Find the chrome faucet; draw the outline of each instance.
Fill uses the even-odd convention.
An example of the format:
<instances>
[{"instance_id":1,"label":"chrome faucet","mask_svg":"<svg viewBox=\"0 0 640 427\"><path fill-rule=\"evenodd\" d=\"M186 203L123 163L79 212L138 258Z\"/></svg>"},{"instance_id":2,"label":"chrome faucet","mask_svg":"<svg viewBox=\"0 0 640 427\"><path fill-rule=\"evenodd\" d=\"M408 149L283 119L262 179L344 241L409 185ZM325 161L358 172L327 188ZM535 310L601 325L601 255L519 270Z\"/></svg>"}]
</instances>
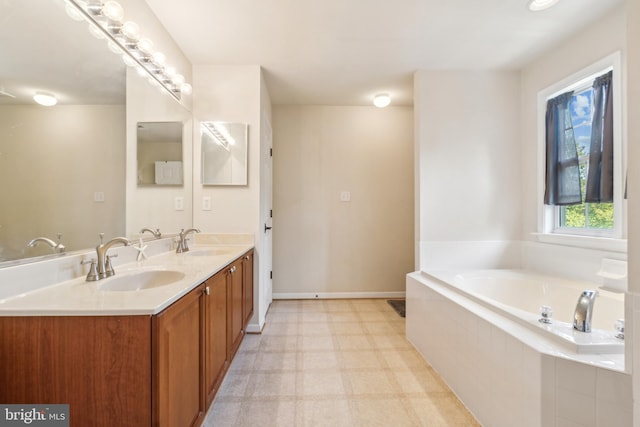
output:
<instances>
[{"instance_id":1,"label":"chrome faucet","mask_svg":"<svg viewBox=\"0 0 640 427\"><path fill-rule=\"evenodd\" d=\"M159 229L160 228L157 228L154 230L150 228L146 227L139 232L142 234L146 233L144 232L149 232L156 238L161 238L162 235Z\"/></svg>"},{"instance_id":2,"label":"chrome faucet","mask_svg":"<svg viewBox=\"0 0 640 427\"><path fill-rule=\"evenodd\" d=\"M131 244L127 238L123 237L116 237L110 240L106 243L102 243L102 241L104 234L100 232L101 243L96 247L97 259L97 268L98 280L108 277L115 274L110 262L107 253L110 248L115 245L120 243L126 246Z\"/></svg>"},{"instance_id":3,"label":"chrome faucet","mask_svg":"<svg viewBox=\"0 0 640 427\"><path fill-rule=\"evenodd\" d=\"M182 229L179 235L179 240L178 245L176 249L176 253L181 253L189 251L189 248L187 242L187 236L188 234L193 232L198 233L200 233L200 230L196 228L191 228L186 230Z\"/></svg>"},{"instance_id":4,"label":"chrome faucet","mask_svg":"<svg viewBox=\"0 0 640 427\"><path fill-rule=\"evenodd\" d=\"M54 251L54 252L63 253L65 252L65 246L60 242L61 240L62 234L58 233L57 235L58 239L58 243L57 243L50 239L45 237L37 237L31 240L27 245L29 247L35 247L39 242L43 242L50 246Z\"/></svg>"},{"instance_id":5,"label":"chrome faucet","mask_svg":"<svg viewBox=\"0 0 640 427\"><path fill-rule=\"evenodd\" d=\"M586 290L581 293L575 309L573 325L574 329L583 332L591 332L591 322L595 300L598 295L598 291L590 290Z\"/></svg>"}]
</instances>

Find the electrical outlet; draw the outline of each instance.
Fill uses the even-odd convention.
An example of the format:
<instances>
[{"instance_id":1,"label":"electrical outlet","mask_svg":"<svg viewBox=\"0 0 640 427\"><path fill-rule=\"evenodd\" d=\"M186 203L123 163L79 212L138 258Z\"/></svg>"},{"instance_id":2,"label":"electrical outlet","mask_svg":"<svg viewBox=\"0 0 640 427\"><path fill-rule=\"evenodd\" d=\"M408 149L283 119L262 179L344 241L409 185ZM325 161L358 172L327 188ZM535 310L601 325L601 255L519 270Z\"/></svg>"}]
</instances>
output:
<instances>
[{"instance_id":1,"label":"electrical outlet","mask_svg":"<svg viewBox=\"0 0 640 427\"><path fill-rule=\"evenodd\" d=\"M349 202L350 200L350 192L348 191L342 191L340 194L340 201L345 202Z\"/></svg>"}]
</instances>

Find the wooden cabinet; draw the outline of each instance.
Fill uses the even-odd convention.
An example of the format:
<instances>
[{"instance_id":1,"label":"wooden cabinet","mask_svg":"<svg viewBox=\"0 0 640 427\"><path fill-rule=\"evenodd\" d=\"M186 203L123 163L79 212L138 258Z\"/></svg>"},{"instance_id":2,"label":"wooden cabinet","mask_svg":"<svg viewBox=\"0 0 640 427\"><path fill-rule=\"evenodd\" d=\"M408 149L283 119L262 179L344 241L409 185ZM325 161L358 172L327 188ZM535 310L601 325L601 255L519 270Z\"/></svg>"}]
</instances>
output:
<instances>
[{"instance_id":1,"label":"wooden cabinet","mask_svg":"<svg viewBox=\"0 0 640 427\"><path fill-rule=\"evenodd\" d=\"M230 305L229 320L229 359L231 359L236 352L241 342L244 335L243 310L243 266L242 257L231 264L231 266L227 269L228 273L228 280Z\"/></svg>"},{"instance_id":2,"label":"wooden cabinet","mask_svg":"<svg viewBox=\"0 0 640 427\"><path fill-rule=\"evenodd\" d=\"M152 345L152 360L153 372L152 383L153 397L152 402L153 426L183 427L200 425L204 417L205 407L203 391L202 363L204 330L202 320L204 313L204 300L203 293L204 285L200 285L175 303L153 318Z\"/></svg>"},{"instance_id":3,"label":"wooden cabinet","mask_svg":"<svg viewBox=\"0 0 640 427\"><path fill-rule=\"evenodd\" d=\"M244 335L246 326L253 313L253 251L249 251L155 316L40 316L0 317L0 403L70 403L70 426L138 426L183 427L200 425L219 388Z\"/></svg>"},{"instance_id":4,"label":"wooden cabinet","mask_svg":"<svg viewBox=\"0 0 640 427\"><path fill-rule=\"evenodd\" d=\"M253 274L254 258L253 249L242 257L243 287L243 326L246 331L247 326L253 315L254 301L254 278Z\"/></svg>"},{"instance_id":5,"label":"wooden cabinet","mask_svg":"<svg viewBox=\"0 0 640 427\"><path fill-rule=\"evenodd\" d=\"M227 320L228 314L227 305L228 301L227 280L227 272L223 271L208 279L204 284L205 288L204 296L205 304L205 336L204 357L205 361L204 368L204 377L206 402L207 406L211 404L228 368L230 362L227 339Z\"/></svg>"},{"instance_id":6,"label":"wooden cabinet","mask_svg":"<svg viewBox=\"0 0 640 427\"><path fill-rule=\"evenodd\" d=\"M0 401L4 404L70 404L70 427L99 426L116 426L147 427L151 425L151 327L150 316L18 316L14 317L0 317Z\"/></svg>"}]
</instances>

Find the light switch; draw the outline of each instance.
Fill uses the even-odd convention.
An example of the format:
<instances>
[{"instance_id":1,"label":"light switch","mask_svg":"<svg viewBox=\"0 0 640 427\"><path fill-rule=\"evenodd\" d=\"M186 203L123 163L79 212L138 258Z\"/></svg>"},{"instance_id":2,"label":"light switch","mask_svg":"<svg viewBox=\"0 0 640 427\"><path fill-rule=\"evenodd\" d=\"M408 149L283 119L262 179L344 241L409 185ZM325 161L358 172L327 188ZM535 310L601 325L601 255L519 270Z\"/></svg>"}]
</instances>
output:
<instances>
[{"instance_id":1,"label":"light switch","mask_svg":"<svg viewBox=\"0 0 640 427\"><path fill-rule=\"evenodd\" d=\"M183 211L184 209L184 198L182 197L175 197L174 202L174 207L176 211Z\"/></svg>"},{"instance_id":2,"label":"light switch","mask_svg":"<svg viewBox=\"0 0 640 427\"><path fill-rule=\"evenodd\" d=\"M212 209L211 197L209 196L203 196L202 203L202 210L205 211L211 211Z\"/></svg>"},{"instance_id":3,"label":"light switch","mask_svg":"<svg viewBox=\"0 0 640 427\"><path fill-rule=\"evenodd\" d=\"M105 201L105 197L104 192L94 192L94 202L101 203L102 203Z\"/></svg>"},{"instance_id":4,"label":"light switch","mask_svg":"<svg viewBox=\"0 0 640 427\"><path fill-rule=\"evenodd\" d=\"M340 201L345 202L350 202L350 192L348 191L342 191L340 194Z\"/></svg>"}]
</instances>

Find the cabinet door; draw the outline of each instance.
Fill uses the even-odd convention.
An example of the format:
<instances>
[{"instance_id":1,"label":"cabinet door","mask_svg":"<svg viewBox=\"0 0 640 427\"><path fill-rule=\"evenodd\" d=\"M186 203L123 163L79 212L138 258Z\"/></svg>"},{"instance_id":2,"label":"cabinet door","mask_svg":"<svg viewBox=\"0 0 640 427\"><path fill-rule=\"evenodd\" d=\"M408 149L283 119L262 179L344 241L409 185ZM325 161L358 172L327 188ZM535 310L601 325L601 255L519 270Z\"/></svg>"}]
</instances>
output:
<instances>
[{"instance_id":1,"label":"cabinet door","mask_svg":"<svg viewBox=\"0 0 640 427\"><path fill-rule=\"evenodd\" d=\"M244 321L243 325L245 330L253 314L254 291L253 272L253 251L251 251L243 257L243 317Z\"/></svg>"},{"instance_id":2,"label":"cabinet door","mask_svg":"<svg viewBox=\"0 0 640 427\"><path fill-rule=\"evenodd\" d=\"M229 309L230 329L230 351L229 360L231 360L242 340L244 332L243 321L243 305L242 272L242 259L237 259L228 269L228 280L230 305Z\"/></svg>"},{"instance_id":3,"label":"cabinet door","mask_svg":"<svg viewBox=\"0 0 640 427\"><path fill-rule=\"evenodd\" d=\"M204 352L205 362L205 386L207 407L211 404L221 383L229 364L227 341L227 303L228 299L227 284L227 274L224 272L220 272L205 282L205 318L204 322L205 338L205 348Z\"/></svg>"},{"instance_id":4,"label":"cabinet door","mask_svg":"<svg viewBox=\"0 0 640 427\"><path fill-rule=\"evenodd\" d=\"M201 370L203 333L201 326L201 319L203 315L203 285L201 285L156 316L154 320L152 363L154 367L152 386L154 395L153 404L153 426L182 427L199 425L204 417L204 396Z\"/></svg>"}]
</instances>

